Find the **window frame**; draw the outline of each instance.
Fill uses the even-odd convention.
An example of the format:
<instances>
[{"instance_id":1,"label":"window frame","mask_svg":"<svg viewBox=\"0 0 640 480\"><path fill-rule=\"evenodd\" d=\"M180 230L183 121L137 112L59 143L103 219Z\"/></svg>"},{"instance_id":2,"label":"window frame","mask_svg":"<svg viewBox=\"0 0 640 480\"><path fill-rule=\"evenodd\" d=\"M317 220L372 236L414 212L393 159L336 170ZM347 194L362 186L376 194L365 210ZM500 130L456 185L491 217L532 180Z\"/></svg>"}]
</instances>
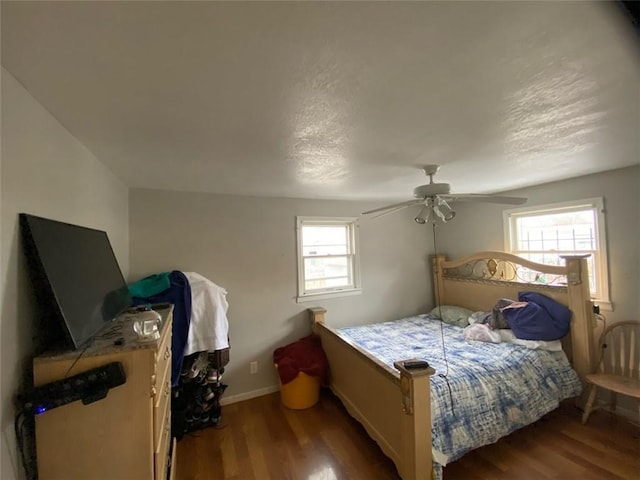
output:
<instances>
[{"instance_id":1,"label":"window frame","mask_svg":"<svg viewBox=\"0 0 640 480\"><path fill-rule=\"evenodd\" d=\"M296 216L296 225L297 259L298 290L297 303L351 295L357 295L362 293L361 285L359 239L359 228L358 217L332 217L310 216ZM302 240L302 230L304 226L320 226L318 225L331 226L346 226L348 229L348 245L352 253L346 254L347 258L352 258L350 265L353 277L353 286L344 287L329 287L321 290L309 291L305 290L304 260ZM343 258L346 255L335 255Z\"/></svg>"},{"instance_id":2,"label":"window frame","mask_svg":"<svg viewBox=\"0 0 640 480\"><path fill-rule=\"evenodd\" d=\"M596 242L596 249L598 255L594 262L596 267L595 276L598 288L597 297L592 296L591 299L604 310L613 311L613 305L610 300L609 288L608 250L606 240L606 230L604 200L601 196L583 199L510 209L503 211L504 245L506 252L518 255L518 250L514 248L515 235L513 235L517 218L532 216L543 214L566 213L578 211L595 210Z\"/></svg>"}]
</instances>

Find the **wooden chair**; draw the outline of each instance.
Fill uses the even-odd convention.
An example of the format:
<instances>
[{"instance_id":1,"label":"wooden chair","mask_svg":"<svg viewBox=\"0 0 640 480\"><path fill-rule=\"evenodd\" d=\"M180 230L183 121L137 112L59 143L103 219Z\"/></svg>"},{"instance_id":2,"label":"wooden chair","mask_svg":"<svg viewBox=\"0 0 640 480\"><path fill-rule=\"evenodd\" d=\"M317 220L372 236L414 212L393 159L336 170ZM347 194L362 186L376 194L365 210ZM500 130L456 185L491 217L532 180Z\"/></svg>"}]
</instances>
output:
<instances>
[{"instance_id":1,"label":"wooden chair","mask_svg":"<svg viewBox=\"0 0 640 480\"><path fill-rule=\"evenodd\" d=\"M600 342L600 359L596 369L597 373L587 375L586 380L588 387L588 400L582 418L582 424L586 423L592 411L603 406L610 405L613 412L616 408L617 394L628 395L640 401L640 357L639 353L640 341L640 321L623 321L607 327L602 334ZM610 403L594 406L598 387L610 391Z\"/></svg>"}]
</instances>

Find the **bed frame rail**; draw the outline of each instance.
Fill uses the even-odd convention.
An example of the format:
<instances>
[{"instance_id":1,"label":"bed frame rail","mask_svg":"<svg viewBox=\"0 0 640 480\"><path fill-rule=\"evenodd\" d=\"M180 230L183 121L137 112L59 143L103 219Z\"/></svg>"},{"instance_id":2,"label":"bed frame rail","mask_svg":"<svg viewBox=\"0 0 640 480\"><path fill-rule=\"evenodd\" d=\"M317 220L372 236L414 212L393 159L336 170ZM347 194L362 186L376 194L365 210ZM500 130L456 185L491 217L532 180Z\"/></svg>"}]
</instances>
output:
<instances>
[{"instance_id":1,"label":"bed frame rail","mask_svg":"<svg viewBox=\"0 0 640 480\"><path fill-rule=\"evenodd\" d=\"M377 442L384 453L393 460L402 478L408 480L431 479L432 464L430 452L421 454L420 449L426 445L431 445L430 391L430 376L436 372L433 368L406 370L401 361L395 363L396 370L389 368L351 342L347 342L324 322L326 310L318 307L309 309L314 333L320 336L323 348L329 360L331 389L339 397L351 416L358 420L364 427L371 438Z\"/></svg>"}]
</instances>

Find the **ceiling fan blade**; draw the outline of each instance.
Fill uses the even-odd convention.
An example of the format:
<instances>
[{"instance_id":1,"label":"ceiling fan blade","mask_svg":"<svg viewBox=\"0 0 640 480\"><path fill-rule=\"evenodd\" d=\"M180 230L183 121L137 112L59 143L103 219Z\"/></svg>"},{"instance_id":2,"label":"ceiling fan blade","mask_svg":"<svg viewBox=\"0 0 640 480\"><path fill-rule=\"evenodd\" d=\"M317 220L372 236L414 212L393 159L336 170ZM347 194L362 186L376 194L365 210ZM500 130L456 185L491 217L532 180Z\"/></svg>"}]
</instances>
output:
<instances>
[{"instance_id":1,"label":"ceiling fan blade","mask_svg":"<svg viewBox=\"0 0 640 480\"><path fill-rule=\"evenodd\" d=\"M446 199L450 199L456 201L472 201L503 204L518 205L526 203L527 199L526 197L517 197L496 195L484 194L449 194L441 196Z\"/></svg>"},{"instance_id":2,"label":"ceiling fan blade","mask_svg":"<svg viewBox=\"0 0 640 480\"><path fill-rule=\"evenodd\" d=\"M371 218L376 218L380 216L384 215L388 213L392 213L408 206L423 202L423 200L417 199L413 199L408 201L407 201L396 204L394 204L379 208L363 212L362 215L379 214Z\"/></svg>"},{"instance_id":3,"label":"ceiling fan blade","mask_svg":"<svg viewBox=\"0 0 640 480\"><path fill-rule=\"evenodd\" d=\"M413 205L403 205L383 212L372 215L368 218L374 219L382 217L391 214L408 207Z\"/></svg>"}]
</instances>

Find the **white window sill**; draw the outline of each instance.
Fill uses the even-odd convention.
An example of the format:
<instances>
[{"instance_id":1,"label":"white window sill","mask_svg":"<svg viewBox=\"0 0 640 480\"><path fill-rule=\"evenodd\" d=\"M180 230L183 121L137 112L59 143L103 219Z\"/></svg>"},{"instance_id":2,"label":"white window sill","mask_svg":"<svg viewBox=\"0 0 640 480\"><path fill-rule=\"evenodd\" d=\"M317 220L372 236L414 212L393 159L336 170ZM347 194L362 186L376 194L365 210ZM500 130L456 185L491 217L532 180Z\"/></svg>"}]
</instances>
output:
<instances>
[{"instance_id":1,"label":"white window sill","mask_svg":"<svg viewBox=\"0 0 640 480\"><path fill-rule=\"evenodd\" d=\"M358 288L358 289L347 290L343 290L332 292L328 292L313 294L309 294L297 297L297 303L314 302L318 300L321 300L354 295L359 295L362 293L362 289Z\"/></svg>"}]
</instances>

